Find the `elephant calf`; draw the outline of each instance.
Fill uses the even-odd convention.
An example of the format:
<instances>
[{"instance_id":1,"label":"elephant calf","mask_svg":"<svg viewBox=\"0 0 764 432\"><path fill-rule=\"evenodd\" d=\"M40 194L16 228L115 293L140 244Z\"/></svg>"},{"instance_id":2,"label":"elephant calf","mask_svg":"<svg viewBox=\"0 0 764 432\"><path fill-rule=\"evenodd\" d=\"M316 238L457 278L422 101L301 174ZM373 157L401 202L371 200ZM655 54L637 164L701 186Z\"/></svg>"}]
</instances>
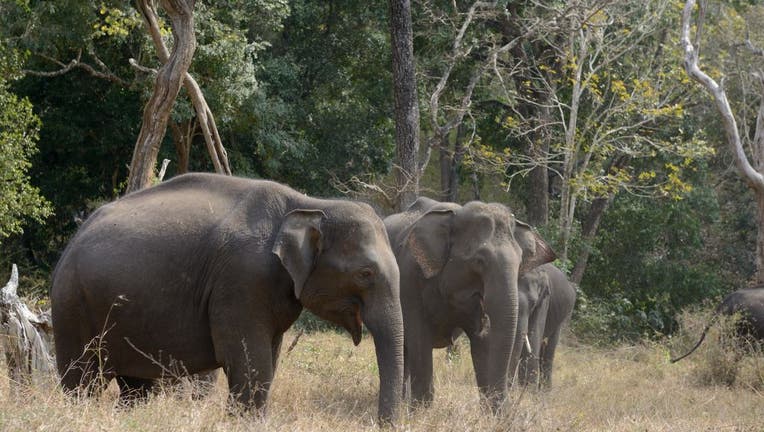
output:
<instances>
[{"instance_id":1,"label":"elephant calf","mask_svg":"<svg viewBox=\"0 0 764 432\"><path fill-rule=\"evenodd\" d=\"M519 300L519 312L518 325L509 372L512 378L516 373L518 384L525 385L537 383L544 387L550 387L554 358L562 327L572 314L576 299L576 290L562 271L552 264L548 263L540 266L521 277L518 282Z\"/></svg>"},{"instance_id":2,"label":"elephant calf","mask_svg":"<svg viewBox=\"0 0 764 432\"><path fill-rule=\"evenodd\" d=\"M502 204L471 202L463 206L451 203L441 203L421 197L404 212L387 217L384 221L401 271L401 299L405 332L404 369L406 388L414 402L429 403L433 397L433 366L432 349L449 346L456 329L462 329L470 339L472 357L478 388L494 410L506 398L507 369L515 336L518 306L517 280L520 275L536 266L554 259L554 254L542 239L527 225L517 221L509 210Z\"/></svg>"},{"instance_id":3,"label":"elephant calf","mask_svg":"<svg viewBox=\"0 0 764 432\"><path fill-rule=\"evenodd\" d=\"M393 417L400 402L403 376L403 329L399 293L399 272L383 223L368 205L342 200L316 200L278 183L208 174L187 174L126 196L97 210L82 226L63 253L53 275L51 295L57 365L65 391L99 392L110 379L117 378L122 396L149 391L155 380L167 375L186 375L222 367L227 376L231 395L246 408L263 408L274 376L283 335L305 307L319 316L347 329L357 345L365 323L374 338L380 378L379 415L383 420Z\"/></svg>"},{"instance_id":4,"label":"elephant calf","mask_svg":"<svg viewBox=\"0 0 764 432\"><path fill-rule=\"evenodd\" d=\"M671 360L671 364L677 362L693 353L701 344L705 338L708 331L718 316L723 315L731 316L740 313L740 319L737 323L736 333L739 338L750 338L759 342L764 342L764 286L757 287L738 290L727 295L717 307L711 320L704 329L698 342L686 353L678 357Z\"/></svg>"}]
</instances>

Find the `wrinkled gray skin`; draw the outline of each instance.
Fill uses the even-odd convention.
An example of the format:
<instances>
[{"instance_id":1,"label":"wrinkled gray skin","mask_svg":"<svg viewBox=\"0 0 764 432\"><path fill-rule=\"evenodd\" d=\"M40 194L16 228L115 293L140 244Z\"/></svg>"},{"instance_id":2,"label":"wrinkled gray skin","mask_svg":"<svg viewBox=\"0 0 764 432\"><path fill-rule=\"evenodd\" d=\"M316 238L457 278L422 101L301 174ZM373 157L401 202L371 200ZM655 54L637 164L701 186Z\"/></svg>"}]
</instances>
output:
<instances>
[{"instance_id":1,"label":"wrinkled gray skin","mask_svg":"<svg viewBox=\"0 0 764 432\"><path fill-rule=\"evenodd\" d=\"M385 223L401 272L401 300L405 330L404 367L405 393L416 403L428 404L433 399L433 348L443 348L450 344L457 328L464 330L470 340L472 358L479 390L492 409L497 410L506 396L507 372L517 321L517 280L519 275L536 266L554 259L554 253L529 226L517 221L504 205L471 202L463 206L451 203L440 203L427 198L419 198L407 211L387 217Z\"/></svg>"},{"instance_id":2,"label":"wrinkled gray skin","mask_svg":"<svg viewBox=\"0 0 764 432\"><path fill-rule=\"evenodd\" d=\"M740 318L737 324L736 331L738 338L747 338L760 343L764 343L764 286L742 289L728 294L717 307L712 318L704 329L698 342L686 353L678 357L671 360L672 364L692 354L701 344L705 338L708 331L718 316L723 315L730 316L740 313Z\"/></svg>"},{"instance_id":3,"label":"wrinkled gray skin","mask_svg":"<svg viewBox=\"0 0 764 432\"><path fill-rule=\"evenodd\" d=\"M509 369L510 379L517 370L517 383L524 386L538 384L543 387L551 387L551 377L555 352L562 327L571 316L576 300L576 289L568 280L565 274L551 263L547 263L536 268L523 275L518 281L519 307L519 316L514 347Z\"/></svg>"},{"instance_id":4,"label":"wrinkled gray skin","mask_svg":"<svg viewBox=\"0 0 764 432\"><path fill-rule=\"evenodd\" d=\"M277 364L282 337L304 308L348 330L356 344L360 343L363 322L374 338L380 377L379 417L387 420L394 416L401 398L403 367L403 328L399 297L399 272L382 222L369 206L349 201L313 199L278 183L207 174L187 174L127 196L100 208L87 220L65 250L54 273L51 296L57 361L62 385L67 392L98 392L111 378L117 378L123 396L148 392L154 380L170 373L191 374L222 367L227 376L231 395L246 408L256 408L262 413Z\"/></svg>"}]
</instances>

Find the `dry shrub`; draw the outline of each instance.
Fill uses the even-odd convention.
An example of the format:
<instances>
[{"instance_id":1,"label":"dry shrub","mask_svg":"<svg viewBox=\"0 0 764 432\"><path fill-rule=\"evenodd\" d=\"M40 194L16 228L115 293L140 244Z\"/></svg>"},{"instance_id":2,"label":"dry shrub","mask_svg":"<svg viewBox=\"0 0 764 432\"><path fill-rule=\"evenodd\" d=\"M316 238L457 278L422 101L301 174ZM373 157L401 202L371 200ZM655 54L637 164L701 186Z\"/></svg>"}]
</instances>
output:
<instances>
[{"instance_id":1,"label":"dry shrub","mask_svg":"<svg viewBox=\"0 0 764 432\"><path fill-rule=\"evenodd\" d=\"M721 315L713 318L713 308L707 307L702 309L684 312L679 318L680 330L670 343L673 353L684 353L696 344L707 324L713 319L713 323L709 329L701 346L691 355L682 361L692 364L692 379L695 384L701 386L713 386L720 385L760 390L764 389L764 361L761 344L746 338L740 338L737 334L736 329L742 317L738 314L731 316Z\"/></svg>"}]
</instances>

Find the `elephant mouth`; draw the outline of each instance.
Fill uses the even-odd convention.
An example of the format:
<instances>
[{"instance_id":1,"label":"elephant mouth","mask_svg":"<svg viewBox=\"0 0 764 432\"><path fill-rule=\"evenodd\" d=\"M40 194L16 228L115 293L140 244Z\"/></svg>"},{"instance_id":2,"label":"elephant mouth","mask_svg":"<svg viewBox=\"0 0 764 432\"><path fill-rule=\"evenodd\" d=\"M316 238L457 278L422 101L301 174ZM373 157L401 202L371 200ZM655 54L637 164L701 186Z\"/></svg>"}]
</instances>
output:
<instances>
[{"instance_id":1,"label":"elephant mouth","mask_svg":"<svg viewBox=\"0 0 764 432\"><path fill-rule=\"evenodd\" d=\"M362 327L361 308L359 304L354 303L352 312L346 315L343 326L351 335L354 345L357 346L360 344L362 337Z\"/></svg>"},{"instance_id":2,"label":"elephant mouth","mask_svg":"<svg viewBox=\"0 0 764 432\"><path fill-rule=\"evenodd\" d=\"M473 337L483 338L487 336L490 330L491 322L490 324L490 319L485 310L485 305L482 296L477 303L472 309L468 315L469 316L469 320L463 328L463 330Z\"/></svg>"},{"instance_id":3,"label":"elephant mouth","mask_svg":"<svg viewBox=\"0 0 764 432\"><path fill-rule=\"evenodd\" d=\"M486 337L490 329L490 320L487 314L483 313L481 319L480 325L477 333L478 337Z\"/></svg>"}]
</instances>

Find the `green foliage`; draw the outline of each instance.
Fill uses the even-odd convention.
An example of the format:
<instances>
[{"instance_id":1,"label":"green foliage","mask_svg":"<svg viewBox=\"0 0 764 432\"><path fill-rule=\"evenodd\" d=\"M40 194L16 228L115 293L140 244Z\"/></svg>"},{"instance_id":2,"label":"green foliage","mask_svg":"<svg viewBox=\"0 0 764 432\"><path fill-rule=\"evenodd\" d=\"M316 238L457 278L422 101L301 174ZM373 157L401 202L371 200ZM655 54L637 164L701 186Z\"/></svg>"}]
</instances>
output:
<instances>
[{"instance_id":1,"label":"green foliage","mask_svg":"<svg viewBox=\"0 0 764 432\"><path fill-rule=\"evenodd\" d=\"M314 314L307 310L303 310L294 325L296 329L304 331L308 333L327 331L331 330L337 332L344 332L343 329L329 322L318 317Z\"/></svg>"},{"instance_id":2,"label":"green foliage","mask_svg":"<svg viewBox=\"0 0 764 432\"><path fill-rule=\"evenodd\" d=\"M620 196L603 220L601 234L593 246L592 258L580 288L588 295L579 306L577 313L586 332L593 333L607 340L633 340L640 337L672 333L676 328L675 316L684 307L733 289L741 282L725 264L724 252L715 250L707 227L721 223L720 210L712 190L699 186L687 195L684 200L676 201L671 199L659 201L642 197Z\"/></svg>"},{"instance_id":3,"label":"green foliage","mask_svg":"<svg viewBox=\"0 0 764 432\"><path fill-rule=\"evenodd\" d=\"M9 91L8 86L3 77L18 74L19 56L0 43L0 69L3 73L0 77L0 241L12 234L20 234L26 217L40 222L52 213L51 204L41 196L39 189L31 184L29 173L31 165L30 160L37 151L36 143L39 137L40 119L33 114L31 102L27 99L18 97Z\"/></svg>"},{"instance_id":4,"label":"green foliage","mask_svg":"<svg viewBox=\"0 0 764 432\"><path fill-rule=\"evenodd\" d=\"M271 40L272 48L260 57L260 88L250 98L243 110L234 132L235 145L250 161L249 166L261 175L286 182L297 188L313 194L329 195L337 192L331 185L335 181L345 182L354 176L365 176L385 173L390 169L393 151L392 101L389 76L389 47L387 39L386 3L381 1L369 2L348 1L327 3L295 1L291 3L291 15L284 22L284 31Z\"/></svg>"}]
</instances>

